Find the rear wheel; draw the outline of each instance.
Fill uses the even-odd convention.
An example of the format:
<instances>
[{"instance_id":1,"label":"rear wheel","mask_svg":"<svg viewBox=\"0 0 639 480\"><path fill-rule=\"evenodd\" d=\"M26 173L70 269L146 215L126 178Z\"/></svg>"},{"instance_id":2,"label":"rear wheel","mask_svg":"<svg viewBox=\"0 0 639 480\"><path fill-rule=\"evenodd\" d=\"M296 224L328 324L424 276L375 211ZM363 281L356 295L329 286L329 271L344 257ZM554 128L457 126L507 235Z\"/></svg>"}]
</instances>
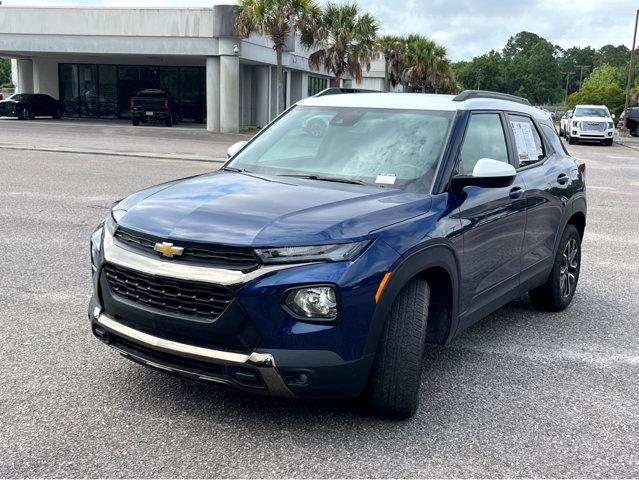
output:
<instances>
[{"instance_id":1,"label":"rear wheel","mask_svg":"<svg viewBox=\"0 0 639 480\"><path fill-rule=\"evenodd\" d=\"M173 125L173 121L171 113L165 120L165 124L167 127L171 127Z\"/></svg>"},{"instance_id":2,"label":"rear wheel","mask_svg":"<svg viewBox=\"0 0 639 480\"><path fill-rule=\"evenodd\" d=\"M392 305L378 348L365 395L369 406L374 412L383 416L400 419L408 418L416 412L419 402L419 394L423 362L430 291L426 280L412 279L402 290Z\"/></svg>"},{"instance_id":3,"label":"rear wheel","mask_svg":"<svg viewBox=\"0 0 639 480\"><path fill-rule=\"evenodd\" d=\"M133 118L132 121L132 125L135 126L139 126L140 121L139 118Z\"/></svg>"},{"instance_id":4,"label":"rear wheel","mask_svg":"<svg viewBox=\"0 0 639 480\"><path fill-rule=\"evenodd\" d=\"M529 292L530 299L534 307L544 310L560 311L566 308L571 302L576 289L580 273L581 251L581 238L575 225L569 224L564 231L551 273L545 284Z\"/></svg>"}]
</instances>

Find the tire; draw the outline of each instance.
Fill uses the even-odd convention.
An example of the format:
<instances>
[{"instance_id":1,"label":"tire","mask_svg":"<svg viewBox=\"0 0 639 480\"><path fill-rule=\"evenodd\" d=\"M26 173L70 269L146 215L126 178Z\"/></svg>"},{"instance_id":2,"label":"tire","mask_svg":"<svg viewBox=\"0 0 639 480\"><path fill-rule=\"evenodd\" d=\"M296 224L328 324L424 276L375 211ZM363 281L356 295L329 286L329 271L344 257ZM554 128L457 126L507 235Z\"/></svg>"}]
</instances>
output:
<instances>
[{"instance_id":1,"label":"tire","mask_svg":"<svg viewBox=\"0 0 639 480\"><path fill-rule=\"evenodd\" d=\"M604 141L604 145L607 146L613 146L613 140L611 139L607 139Z\"/></svg>"},{"instance_id":2,"label":"tire","mask_svg":"<svg viewBox=\"0 0 639 480\"><path fill-rule=\"evenodd\" d=\"M573 144L574 144L578 142L578 140L574 139L572 136L568 136L568 143L572 145Z\"/></svg>"},{"instance_id":3,"label":"tire","mask_svg":"<svg viewBox=\"0 0 639 480\"><path fill-rule=\"evenodd\" d=\"M132 125L135 126L139 126L140 122L139 118L133 118L132 121Z\"/></svg>"},{"instance_id":4,"label":"tire","mask_svg":"<svg viewBox=\"0 0 639 480\"><path fill-rule=\"evenodd\" d=\"M173 124L172 116L173 115L169 114L165 121L165 125L168 127L171 127Z\"/></svg>"},{"instance_id":5,"label":"tire","mask_svg":"<svg viewBox=\"0 0 639 480\"><path fill-rule=\"evenodd\" d=\"M571 302L579 280L581 257L581 238L577 229L574 225L568 224L562 236L559 248L550 275L545 284L528 292L531 302L534 307L541 310L556 311L564 310Z\"/></svg>"},{"instance_id":6,"label":"tire","mask_svg":"<svg viewBox=\"0 0 639 480\"><path fill-rule=\"evenodd\" d=\"M419 402L419 393L423 363L430 292L427 281L413 278L402 290L392 305L380 340L367 387L364 395L370 409L375 413L382 416L397 419L405 419L410 417L416 412Z\"/></svg>"},{"instance_id":7,"label":"tire","mask_svg":"<svg viewBox=\"0 0 639 480\"><path fill-rule=\"evenodd\" d=\"M53 119L61 119L62 115L63 115L62 110L58 108L52 116Z\"/></svg>"},{"instance_id":8,"label":"tire","mask_svg":"<svg viewBox=\"0 0 639 480\"><path fill-rule=\"evenodd\" d=\"M24 120L29 120L31 117L31 115L28 109L26 107L22 109L19 116L19 119Z\"/></svg>"}]
</instances>

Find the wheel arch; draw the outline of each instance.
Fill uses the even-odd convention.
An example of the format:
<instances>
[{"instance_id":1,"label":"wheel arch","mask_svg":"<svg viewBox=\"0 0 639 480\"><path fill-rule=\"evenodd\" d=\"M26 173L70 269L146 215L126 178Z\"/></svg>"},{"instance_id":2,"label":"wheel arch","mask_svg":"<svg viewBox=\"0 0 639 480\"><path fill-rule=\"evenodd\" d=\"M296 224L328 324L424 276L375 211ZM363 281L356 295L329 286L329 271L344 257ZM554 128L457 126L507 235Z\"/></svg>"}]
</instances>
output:
<instances>
[{"instance_id":1,"label":"wheel arch","mask_svg":"<svg viewBox=\"0 0 639 480\"><path fill-rule=\"evenodd\" d=\"M446 344L453 338L458 326L459 278L459 263L456 252L450 242L438 240L423 245L404 254L396 264L390 270L391 276L386 285L375 309L364 350L365 355L374 355L389 312L395 299L404 286L412 279L417 277L425 279L428 283L431 290L431 302L428 308L434 308L429 313L429 323L427 333L427 341L431 343Z\"/></svg>"}]
</instances>

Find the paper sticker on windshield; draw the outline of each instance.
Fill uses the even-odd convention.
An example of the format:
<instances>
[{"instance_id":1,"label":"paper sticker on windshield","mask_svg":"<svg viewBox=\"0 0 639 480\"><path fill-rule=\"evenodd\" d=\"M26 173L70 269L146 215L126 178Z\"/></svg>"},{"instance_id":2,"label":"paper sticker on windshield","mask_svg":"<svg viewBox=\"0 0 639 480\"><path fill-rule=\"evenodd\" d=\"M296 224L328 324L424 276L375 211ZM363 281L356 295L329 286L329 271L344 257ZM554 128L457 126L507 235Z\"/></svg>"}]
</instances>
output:
<instances>
[{"instance_id":1,"label":"paper sticker on windshield","mask_svg":"<svg viewBox=\"0 0 639 480\"><path fill-rule=\"evenodd\" d=\"M396 175L394 174L378 174L376 179L376 183L381 184L387 184L391 185L395 184L396 180Z\"/></svg>"}]
</instances>

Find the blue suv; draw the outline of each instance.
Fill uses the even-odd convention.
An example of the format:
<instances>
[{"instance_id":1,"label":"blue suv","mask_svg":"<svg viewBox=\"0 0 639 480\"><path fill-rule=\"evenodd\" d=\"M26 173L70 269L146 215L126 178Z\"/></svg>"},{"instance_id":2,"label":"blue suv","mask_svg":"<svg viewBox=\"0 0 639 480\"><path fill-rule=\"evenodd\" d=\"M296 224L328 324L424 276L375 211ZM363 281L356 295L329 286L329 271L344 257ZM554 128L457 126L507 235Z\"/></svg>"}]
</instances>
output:
<instances>
[{"instance_id":1,"label":"blue suv","mask_svg":"<svg viewBox=\"0 0 639 480\"><path fill-rule=\"evenodd\" d=\"M569 306L579 279L582 240L586 221L585 166L566 153L548 113L530 106L525 99L490 92L466 91L456 96L415 94L349 93L331 90L297 103L252 139L229 148L230 160L216 172L161 184L134 194L114 204L108 218L95 230L91 242L94 293L88 309L93 334L127 358L146 366L222 386L283 397L318 398L362 397L375 413L396 418L407 418L417 410L425 344L447 344L456 334L515 298L528 293L534 306L554 312Z\"/></svg>"}]
</instances>

